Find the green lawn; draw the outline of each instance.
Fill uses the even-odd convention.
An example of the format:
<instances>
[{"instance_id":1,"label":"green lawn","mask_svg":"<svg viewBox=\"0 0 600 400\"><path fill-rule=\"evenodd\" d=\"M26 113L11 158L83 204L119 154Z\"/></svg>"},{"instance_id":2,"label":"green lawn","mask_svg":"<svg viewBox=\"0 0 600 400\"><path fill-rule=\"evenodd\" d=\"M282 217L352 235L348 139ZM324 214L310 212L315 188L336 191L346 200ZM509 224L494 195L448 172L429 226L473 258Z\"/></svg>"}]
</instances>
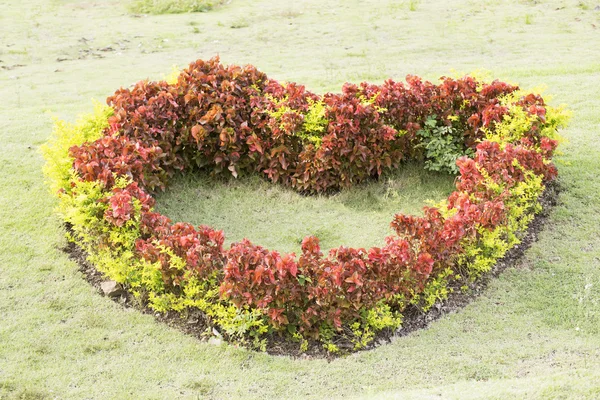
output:
<instances>
[{"instance_id":1,"label":"green lawn","mask_svg":"<svg viewBox=\"0 0 600 400\"><path fill-rule=\"evenodd\" d=\"M185 221L197 225L208 225L225 231L227 244L246 238L269 249L300 254L300 245L304 236L313 235L319 237L323 251L341 246L364 247L383 246L385 237L394 233L389 225L395 213L420 214L425 201L439 201L448 196L454 189L454 177L448 174L425 171L423 165L409 164L402 166L394 173L381 177L379 181L362 184L329 196L304 196L291 189L271 184L257 176L225 181L216 181L205 176L190 174L178 177L165 193L158 194L156 210L176 221Z\"/></svg>"},{"instance_id":2,"label":"green lawn","mask_svg":"<svg viewBox=\"0 0 600 400\"><path fill-rule=\"evenodd\" d=\"M0 117L3 122L0 141L0 398L138 399L205 398L455 398L600 399L600 12L593 1L459 0L448 2L424 1L316 1L236 0L207 13L132 17L122 1L7 0L0 15ZM462 311L445 317L425 329L378 348L331 361L275 357L225 345L219 347L200 342L135 311L128 310L99 295L83 279L76 266L60 249L65 245L64 231L53 211L55 203L43 183L39 147L50 135L53 114L71 121L91 108L90 98L103 99L117 88L145 78L157 79L195 59L217 55L226 63L252 63L275 79L301 82L314 92L337 91L345 81L400 79L414 73L433 80L442 75L487 68L494 76L530 87L546 84L555 104L567 103L575 113L559 163L563 192L538 240L519 263L494 280L482 296Z\"/></svg>"}]
</instances>

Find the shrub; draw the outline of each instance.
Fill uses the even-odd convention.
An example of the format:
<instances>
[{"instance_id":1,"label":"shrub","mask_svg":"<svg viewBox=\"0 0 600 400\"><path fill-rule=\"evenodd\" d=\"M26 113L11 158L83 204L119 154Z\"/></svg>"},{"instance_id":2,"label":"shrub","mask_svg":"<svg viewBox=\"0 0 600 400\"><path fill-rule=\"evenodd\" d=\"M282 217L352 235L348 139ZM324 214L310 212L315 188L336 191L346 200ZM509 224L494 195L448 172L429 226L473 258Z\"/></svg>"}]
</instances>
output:
<instances>
[{"instance_id":1,"label":"shrub","mask_svg":"<svg viewBox=\"0 0 600 400\"><path fill-rule=\"evenodd\" d=\"M41 148L42 153L46 161L43 170L50 188L53 193L61 193L69 190L72 179L72 169L74 158L68 156L68 150L73 146L94 141L102 136L103 132L108 126L108 119L113 113L113 109L98 103L94 103L94 113L80 117L79 121L74 125L55 119L54 129L49 139Z\"/></svg>"},{"instance_id":2,"label":"shrub","mask_svg":"<svg viewBox=\"0 0 600 400\"><path fill-rule=\"evenodd\" d=\"M456 160L463 155L472 155L473 151L465 146L461 131L457 130L452 126L438 125L435 114L425 120L424 126L416 133L420 141L419 145L423 147L425 151L425 168L434 171L442 171L456 174L458 171L456 164Z\"/></svg>"},{"instance_id":3,"label":"shrub","mask_svg":"<svg viewBox=\"0 0 600 400\"><path fill-rule=\"evenodd\" d=\"M131 89L121 89L108 99L109 108L96 107L96 114L74 127L58 122L55 134L45 148L46 173L61 199L58 209L72 228L72 239L87 251L92 262L108 277L117 280L157 311L199 309L230 338L263 348L265 333L287 335L305 347L307 338L319 339L332 352L341 338L357 349L366 346L378 330L399 327L406 306L412 303L426 309L447 296L453 279L477 279L513 246L540 207L538 200L546 183L558 175L551 159L559 141L557 130L569 117L563 109L548 107L540 96L521 92L517 87L500 82L482 83L469 76L459 79L443 78L438 85L408 75L406 85L389 80L382 84L345 84L340 94L317 95L294 83L280 84L252 67L224 66L216 59L194 62L172 82L140 82ZM206 226L196 228L186 223L176 223L153 211L153 191L165 188L173 174L186 169L227 176L256 173L305 193L333 191L375 177L411 158L425 159L427 168L458 172L456 191L437 206L425 207L421 217L396 214L391 224L395 232L382 246L369 249L340 247L323 255L316 236L303 239L301 255L277 253L243 239L225 250L223 233Z\"/></svg>"}]
</instances>

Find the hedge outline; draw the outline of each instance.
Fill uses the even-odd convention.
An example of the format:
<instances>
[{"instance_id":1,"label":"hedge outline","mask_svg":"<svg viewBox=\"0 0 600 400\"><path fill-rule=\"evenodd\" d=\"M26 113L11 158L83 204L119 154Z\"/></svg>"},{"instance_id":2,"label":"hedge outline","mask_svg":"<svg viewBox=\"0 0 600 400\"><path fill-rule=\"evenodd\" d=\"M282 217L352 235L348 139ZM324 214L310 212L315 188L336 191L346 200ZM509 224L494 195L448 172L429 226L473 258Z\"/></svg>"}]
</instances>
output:
<instances>
[{"instance_id":1,"label":"hedge outline","mask_svg":"<svg viewBox=\"0 0 600 400\"><path fill-rule=\"evenodd\" d=\"M367 345L378 330L398 328L402 321L402 312L408 304L419 304L424 310L446 297L451 280L475 280L490 269L494 262L519 241L519 237L540 207L538 200L546 183L556 178L557 171L551 160L559 141L557 129L565 124L569 113L547 106L540 94L522 94L518 87L497 81L487 84L467 76L459 79L443 78L438 86L409 75L406 85L389 80L382 85L344 85L341 94L314 95L295 83L282 84L270 79L253 67L223 66L216 57L206 62L199 59L181 72L176 83L141 81L131 89L121 89L107 100L109 107L96 106L95 115L72 127L60 123L44 150L47 161L45 171L60 200L59 211L72 229L71 239L87 251L91 262L110 279L116 280L158 311L200 309L229 339L263 347L265 334L276 332L306 344L306 339L320 339L329 351L337 351L340 338L351 342L356 349ZM209 227L178 223L152 211L154 202L149 192L164 187L170 176L190 162L190 154L173 150L186 145L217 154L212 172L236 174L250 169L267 170L267 178L303 191L318 192L349 186L394 167L415 149L416 134L427 117L440 114L443 123L462 125L466 146L475 150L474 158L458 158L457 190L436 207L424 207L424 217L396 215L391 224L397 235L388 237L383 248L359 249L341 247L324 256L315 237L304 238L300 257L271 251L244 240L223 250L223 233ZM356 162L334 168L322 162L344 141L361 135L374 147L367 148L368 174L353 172ZM209 111L195 117L197 122L169 130L169 124L184 118L176 111L192 102L190 95L212 95ZM298 134L312 104L326 104L327 132L321 137ZM223 96L246 113L241 118L235 113L207 134L207 128L223 111ZM290 160L276 156L255 157L275 148L264 146L267 141L288 145ZM284 175L291 161L302 173ZM231 149L222 147L235 134ZM214 145L208 145L197 138L209 138ZM214 85L204 91L197 88L208 83ZM242 138L232 126L248 134Z\"/></svg>"}]
</instances>

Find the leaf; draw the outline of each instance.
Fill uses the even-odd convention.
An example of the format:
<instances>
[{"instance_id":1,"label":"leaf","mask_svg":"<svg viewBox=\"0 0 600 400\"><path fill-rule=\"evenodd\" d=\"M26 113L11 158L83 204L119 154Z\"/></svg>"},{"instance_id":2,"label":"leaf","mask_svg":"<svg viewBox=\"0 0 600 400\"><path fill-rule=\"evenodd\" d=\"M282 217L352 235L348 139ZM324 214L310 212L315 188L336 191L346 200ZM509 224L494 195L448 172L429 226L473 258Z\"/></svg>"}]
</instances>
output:
<instances>
[{"instance_id":1,"label":"leaf","mask_svg":"<svg viewBox=\"0 0 600 400\"><path fill-rule=\"evenodd\" d=\"M289 270L292 276L296 277L298 271L297 264L294 262L292 262Z\"/></svg>"},{"instance_id":2,"label":"leaf","mask_svg":"<svg viewBox=\"0 0 600 400\"><path fill-rule=\"evenodd\" d=\"M203 139L206 132L204 128L200 125L194 125L191 129L191 133L192 137L197 141L195 142L200 142L201 139Z\"/></svg>"},{"instance_id":3,"label":"leaf","mask_svg":"<svg viewBox=\"0 0 600 400\"><path fill-rule=\"evenodd\" d=\"M234 166L233 164L228 167L229 172L230 170L235 179L236 178L238 177L238 174L236 170L235 165Z\"/></svg>"},{"instance_id":4,"label":"leaf","mask_svg":"<svg viewBox=\"0 0 600 400\"><path fill-rule=\"evenodd\" d=\"M220 142L221 140L221 145L223 146L227 143L228 139L228 133L226 129L223 129L220 134L219 136Z\"/></svg>"},{"instance_id":5,"label":"leaf","mask_svg":"<svg viewBox=\"0 0 600 400\"><path fill-rule=\"evenodd\" d=\"M297 332L297 326L292 324L288 324L287 327L288 332L293 335L294 334Z\"/></svg>"}]
</instances>

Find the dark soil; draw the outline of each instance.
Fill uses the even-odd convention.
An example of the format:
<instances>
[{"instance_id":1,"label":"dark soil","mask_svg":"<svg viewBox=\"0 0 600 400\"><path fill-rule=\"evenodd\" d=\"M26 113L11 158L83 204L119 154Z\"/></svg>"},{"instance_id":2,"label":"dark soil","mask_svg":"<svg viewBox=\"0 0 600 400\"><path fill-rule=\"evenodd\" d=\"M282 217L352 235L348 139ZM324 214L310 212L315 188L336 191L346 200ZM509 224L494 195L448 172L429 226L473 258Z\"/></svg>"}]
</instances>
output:
<instances>
[{"instance_id":1,"label":"dark soil","mask_svg":"<svg viewBox=\"0 0 600 400\"><path fill-rule=\"evenodd\" d=\"M538 233L542 230L551 208L557 204L560 185L556 182L547 184L546 189L540 199L543 209L531 223L521 239L521 243L509 250L505 256L496 263L492 270L470 285L467 291L460 290L464 282L454 282L448 286L453 290L445 301L437 304L425 313L419 307L411 305L405 309L402 327L398 331L384 330L378 333L373 341L365 350L371 349L390 342L393 338L405 336L414 331L425 328L432 322L447 314L455 312L466 306L480 295L485 289L492 278L496 277L509 267L516 265L525 252L537 239ZM200 311L192 311L182 314L174 312L157 313L127 291L121 291L118 296L110 297L116 302L128 308L132 307L146 314L151 314L158 320L202 340L217 344L222 342L221 334L217 330ZM299 344L281 336L274 335L267 338L266 352L275 355L284 355L305 358L332 358L336 356L326 352L318 341L309 342L308 350L303 353L299 352ZM106 280L87 260L86 253L72 241L63 250L79 264L79 269L84 275L86 279L101 295L105 295L100 284ZM352 351L352 344L341 341L337 344L343 355Z\"/></svg>"}]
</instances>

